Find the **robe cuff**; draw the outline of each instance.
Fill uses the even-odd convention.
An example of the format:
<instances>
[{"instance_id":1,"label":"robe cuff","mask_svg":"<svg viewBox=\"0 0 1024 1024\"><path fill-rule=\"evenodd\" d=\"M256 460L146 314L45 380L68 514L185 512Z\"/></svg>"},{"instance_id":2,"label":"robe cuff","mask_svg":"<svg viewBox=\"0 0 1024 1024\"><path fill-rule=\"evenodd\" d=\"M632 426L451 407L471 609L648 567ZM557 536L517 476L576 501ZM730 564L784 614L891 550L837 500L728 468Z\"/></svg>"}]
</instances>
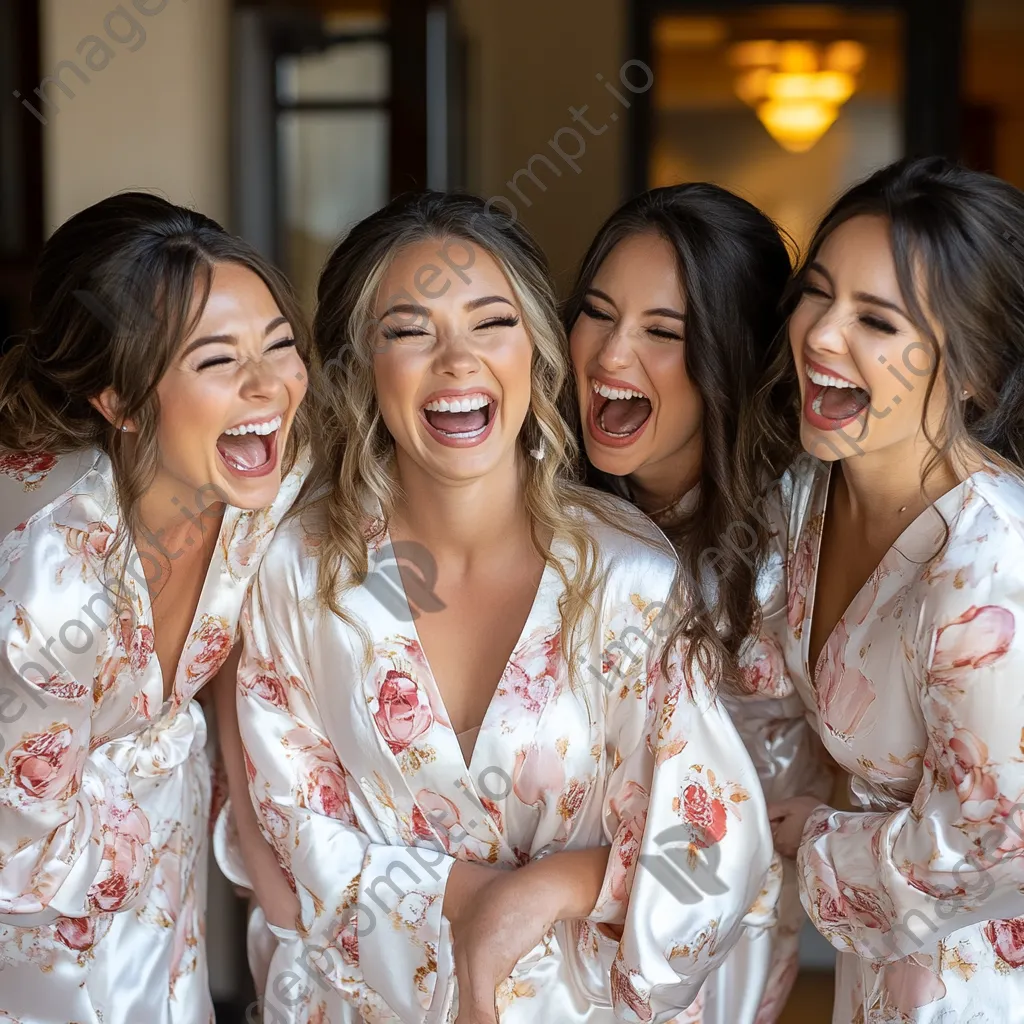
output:
<instances>
[{"instance_id":1,"label":"robe cuff","mask_svg":"<svg viewBox=\"0 0 1024 1024\"><path fill-rule=\"evenodd\" d=\"M358 945L359 964L366 984L380 995L400 1018L410 1024L431 1024L443 1021L452 997L454 982L452 943L449 925L442 912L448 877L457 860L430 847L407 847L371 844L367 849L359 884Z\"/></svg>"}]
</instances>

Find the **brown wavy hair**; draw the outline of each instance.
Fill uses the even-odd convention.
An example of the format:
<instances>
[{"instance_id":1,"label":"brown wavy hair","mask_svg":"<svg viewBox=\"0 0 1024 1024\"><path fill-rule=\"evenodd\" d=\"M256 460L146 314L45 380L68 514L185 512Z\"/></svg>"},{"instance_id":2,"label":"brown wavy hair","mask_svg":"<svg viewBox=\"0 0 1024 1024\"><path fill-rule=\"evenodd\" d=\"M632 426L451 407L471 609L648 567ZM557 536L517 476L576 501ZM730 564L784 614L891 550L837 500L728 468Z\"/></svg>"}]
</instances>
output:
<instances>
[{"instance_id":1,"label":"brown wavy hair","mask_svg":"<svg viewBox=\"0 0 1024 1024\"><path fill-rule=\"evenodd\" d=\"M138 530L138 503L159 467L156 432L159 410L156 388L206 305L215 264L230 263L246 267L262 279L295 332L296 347L308 364L311 353L309 327L286 279L253 248L204 215L143 192L127 192L102 200L68 219L47 241L36 269L30 300L31 327L0 359L0 448L11 451L59 454L98 448L111 459L121 517L111 553ZM134 453L129 458L124 436L89 401L110 387L118 397L118 417L136 422ZM309 438L308 412L300 405L282 462L286 471ZM198 290L201 300L195 313L192 308Z\"/></svg>"},{"instance_id":2,"label":"brown wavy hair","mask_svg":"<svg viewBox=\"0 0 1024 1024\"><path fill-rule=\"evenodd\" d=\"M326 391L318 406L317 456L301 511L315 507L323 525L318 572L318 593L321 604L362 633L362 627L340 606L344 592L361 584L368 571L367 542L383 535L395 508L398 488L394 464L395 443L383 421L376 398L372 358L378 326L374 313L378 289L391 263L402 250L416 242L460 240L486 251L500 265L516 297L533 346L530 407L518 440L524 503L533 523L533 543L546 564L557 570L565 590L559 601L563 646L572 679L576 679L577 628L593 614L592 599L601 582L596 546L579 512L588 511L604 522L632 533L627 518L611 504L573 480L578 460L577 441L556 404L568 375L565 338L543 252L524 228L501 213L490 213L483 200L470 195L429 191L402 195L354 227L329 256L319 282L313 337L325 370ZM539 538L547 532L570 541L575 569L571 573ZM380 504L381 518L368 524L367 498ZM543 447L544 459L532 458L529 453Z\"/></svg>"},{"instance_id":3,"label":"brown wavy hair","mask_svg":"<svg viewBox=\"0 0 1024 1024\"><path fill-rule=\"evenodd\" d=\"M791 272L790 250L778 227L752 204L721 187L707 183L690 183L650 190L631 199L612 214L597 233L583 260L563 314L569 332L582 312L587 293L606 257L623 240L642 233L657 233L673 247L686 300L683 354L687 373L701 394L704 409L698 502L689 513L662 525L682 562L679 584L686 591L675 596L681 616L668 641L685 646L685 664L691 672L695 663L708 679L740 692L744 686L736 659L743 644L757 624L756 575L767 548L767 535L758 534L755 542L741 545L725 541L737 523L746 523L747 511L767 483L762 468L738 457L740 418L774 352L773 343L784 323L780 303ZM586 464L587 480L594 486L622 494L625 482ZM565 399L564 408L582 431L574 390ZM708 572L713 571L718 585L709 585Z\"/></svg>"},{"instance_id":4,"label":"brown wavy hair","mask_svg":"<svg viewBox=\"0 0 1024 1024\"><path fill-rule=\"evenodd\" d=\"M932 366L925 395L922 427L933 449L923 472L922 487L930 474L950 456L974 453L1019 476L1024 474L1024 193L999 178L963 168L939 156L899 160L846 191L823 218L787 294L786 309L796 308L807 267L814 262L825 240L841 225L858 215L879 216L888 220L897 279L910 319L931 348ZM788 338L782 336L770 368L746 417L741 454L780 473L801 453L799 386ZM967 401L949 400L937 437L929 435L928 408L940 372L950 397L969 391ZM926 309L940 326L938 334L930 325Z\"/></svg>"}]
</instances>

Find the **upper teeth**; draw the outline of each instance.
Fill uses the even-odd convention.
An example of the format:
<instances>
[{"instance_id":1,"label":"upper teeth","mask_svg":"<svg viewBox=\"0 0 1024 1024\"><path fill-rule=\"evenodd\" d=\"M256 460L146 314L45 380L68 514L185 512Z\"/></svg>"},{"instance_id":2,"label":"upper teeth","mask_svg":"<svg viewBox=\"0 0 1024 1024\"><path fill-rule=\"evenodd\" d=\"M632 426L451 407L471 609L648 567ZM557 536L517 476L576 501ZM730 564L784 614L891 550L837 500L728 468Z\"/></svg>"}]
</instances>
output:
<instances>
[{"instance_id":1,"label":"upper teeth","mask_svg":"<svg viewBox=\"0 0 1024 1024\"><path fill-rule=\"evenodd\" d=\"M823 374L807 367L806 372L809 379L820 386L826 386L838 388L855 388L859 386L847 380Z\"/></svg>"},{"instance_id":2,"label":"upper teeth","mask_svg":"<svg viewBox=\"0 0 1024 1024\"><path fill-rule=\"evenodd\" d=\"M594 392L599 394L604 397L615 400L620 400L630 398L648 398L645 394L631 389L613 388L597 381L592 381L591 385Z\"/></svg>"},{"instance_id":3,"label":"upper teeth","mask_svg":"<svg viewBox=\"0 0 1024 1024\"><path fill-rule=\"evenodd\" d=\"M480 409L487 405L493 400L489 397L481 394L465 396L460 398L454 397L443 398L428 403L423 407L427 411L432 411L464 413Z\"/></svg>"},{"instance_id":4,"label":"upper teeth","mask_svg":"<svg viewBox=\"0 0 1024 1024\"><path fill-rule=\"evenodd\" d=\"M260 435L266 435L274 432L279 429L282 423L282 417L278 416L271 420L266 422L245 424L225 430L225 434L236 436L248 433L254 433Z\"/></svg>"}]
</instances>

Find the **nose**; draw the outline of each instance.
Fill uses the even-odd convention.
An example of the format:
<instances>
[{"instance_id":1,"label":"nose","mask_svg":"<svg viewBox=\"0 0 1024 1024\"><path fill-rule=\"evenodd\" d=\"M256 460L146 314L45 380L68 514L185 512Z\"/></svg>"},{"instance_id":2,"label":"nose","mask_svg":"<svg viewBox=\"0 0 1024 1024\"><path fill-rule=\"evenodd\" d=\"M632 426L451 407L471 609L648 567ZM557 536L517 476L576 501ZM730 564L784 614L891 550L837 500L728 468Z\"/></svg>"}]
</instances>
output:
<instances>
[{"instance_id":1,"label":"nose","mask_svg":"<svg viewBox=\"0 0 1024 1024\"><path fill-rule=\"evenodd\" d=\"M248 360L244 365L240 391L243 398L250 400L268 400L277 397L285 386L280 374L270 361L261 358Z\"/></svg>"},{"instance_id":2,"label":"nose","mask_svg":"<svg viewBox=\"0 0 1024 1024\"><path fill-rule=\"evenodd\" d=\"M605 335L597 355L597 362L600 367L608 371L618 371L629 365L634 360L634 351L628 332L621 321L613 326Z\"/></svg>"},{"instance_id":3,"label":"nose","mask_svg":"<svg viewBox=\"0 0 1024 1024\"><path fill-rule=\"evenodd\" d=\"M811 351L823 354L844 354L848 351L842 324L842 313L834 303L826 309L822 310L820 315L808 325L805 338L806 347Z\"/></svg>"},{"instance_id":4,"label":"nose","mask_svg":"<svg viewBox=\"0 0 1024 1024\"><path fill-rule=\"evenodd\" d=\"M479 357L473 349L470 340L463 331L439 331L439 344L436 349L434 369L438 374L455 378L461 378L478 372L481 365Z\"/></svg>"}]
</instances>

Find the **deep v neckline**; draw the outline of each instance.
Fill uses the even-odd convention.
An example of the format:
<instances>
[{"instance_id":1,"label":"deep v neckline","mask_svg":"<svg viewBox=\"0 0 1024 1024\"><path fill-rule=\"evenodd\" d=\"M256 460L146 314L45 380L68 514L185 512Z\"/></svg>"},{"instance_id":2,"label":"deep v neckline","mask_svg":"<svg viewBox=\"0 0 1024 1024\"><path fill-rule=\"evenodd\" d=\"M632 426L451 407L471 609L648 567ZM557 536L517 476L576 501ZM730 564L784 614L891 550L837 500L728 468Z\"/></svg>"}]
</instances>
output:
<instances>
[{"instance_id":1,"label":"deep v neckline","mask_svg":"<svg viewBox=\"0 0 1024 1024\"><path fill-rule=\"evenodd\" d=\"M465 727L460 734L455 732L444 698L416 625L416 621L400 570L396 575L405 609L427 674L427 682L432 690L432 697L443 714L446 740L450 740L467 773L472 777L473 765L481 746L480 741L486 734L496 708L498 693L515 657L532 633L549 578L549 574L555 571L550 562L546 562L519 635L507 658L501 673L495 683L481 720L476 726ZM474 730L476 734L468 762L458 737ZM554 536L548 548L555 557L559 558L558 541ZM388 530L382 542L382 548L390 549L393 543Z\"/></svg>"},{"instance_id":2,"label":"deep v neckline","mask_svg":"<svg viewBox=\"0 0 1024 1024\"><path fill-rule=\"evenodd\" d=\"M207 566L199 597L175 667L170 691L165 698L163 668L155 648L156 631L149 582L143 569L141 584L134 575L129 575L133 586L137 588L141 607L141 624L150 630L154 639L154 646L149 659L159 687L159 705L161 715L170 708L176 708L186 704L193 694L184 694L182 687L187 652L201 624L204 611L211 603L210 591L219 573L214 571L224 556L224 540L228 530L243 512L230 506L225 506L210 560ZM142 567L142 558L133 538L128 547L129 566L136 561Z\"/></svg>"},{"instance_id":3,"label":"deep v neckline","mask_svg":"<svg viewBox=\"0 0 1024 1024\"><path fill-rule=\"evenodd\" d=\"M809 586L807 606L808 614L803 642L803 658L805 677L809 680L813 691L817 692L818 677L822 667L822 661L836 632L868 585L894 554L906 558L901 549L927 516L934 512L945 513L944 505L950 502L953 495L961 495L965 487L972 482L974 474L961 481L924 508L914 519L910 521L883 554L878 562L855 592L826 636L815 660L813 674L810 670L810 652L811 638L816 611L817 587L820 569L820 561L827 511L831 495L834 464L829 464L824 483L824 497L820 508L821 526L816 537L813 565L814 569Z\"/></svg>"}]
</instances>

